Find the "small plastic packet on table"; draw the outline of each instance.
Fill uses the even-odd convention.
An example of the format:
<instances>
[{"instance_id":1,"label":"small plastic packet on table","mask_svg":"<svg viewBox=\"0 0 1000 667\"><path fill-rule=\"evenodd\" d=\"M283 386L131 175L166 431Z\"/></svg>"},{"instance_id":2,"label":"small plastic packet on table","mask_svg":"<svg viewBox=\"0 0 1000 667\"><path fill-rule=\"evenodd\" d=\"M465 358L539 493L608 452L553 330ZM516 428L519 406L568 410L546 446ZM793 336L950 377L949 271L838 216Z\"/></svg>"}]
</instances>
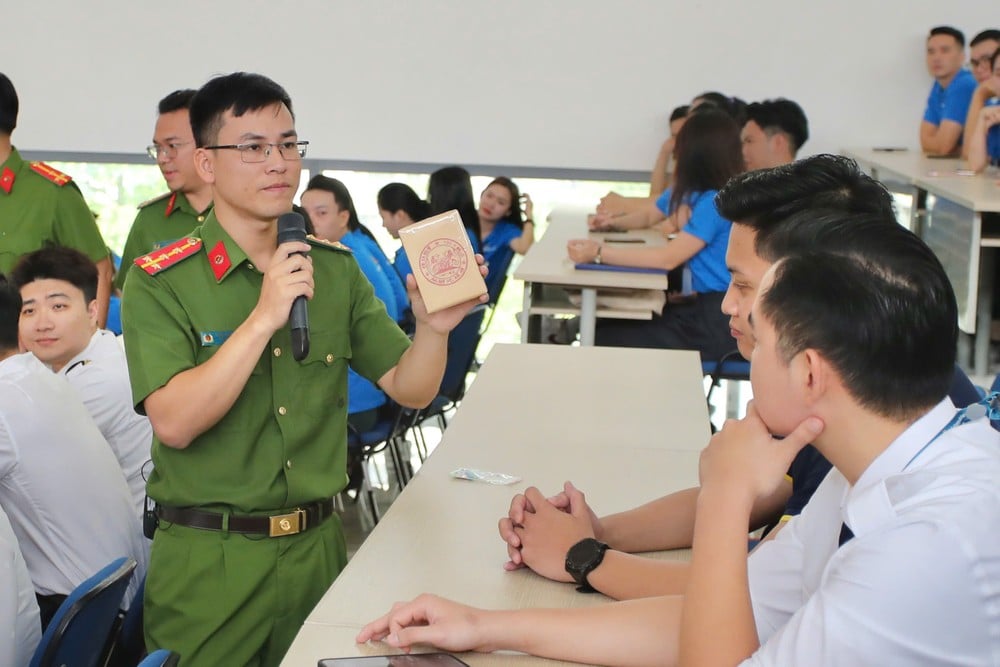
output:
<instances>
[{"instance_id":1,"label":"small plastic packet on table","mask_svg":"<svg viewBox=\"0 0 1000 667\"><path fill-rule=\"evenodd\" d=\"M520 477L510 475L502 473L462 467L455 469L450 473L453 478L482 482L494 485L510 485L521 481Z\"/></svg>"}]
</instances>

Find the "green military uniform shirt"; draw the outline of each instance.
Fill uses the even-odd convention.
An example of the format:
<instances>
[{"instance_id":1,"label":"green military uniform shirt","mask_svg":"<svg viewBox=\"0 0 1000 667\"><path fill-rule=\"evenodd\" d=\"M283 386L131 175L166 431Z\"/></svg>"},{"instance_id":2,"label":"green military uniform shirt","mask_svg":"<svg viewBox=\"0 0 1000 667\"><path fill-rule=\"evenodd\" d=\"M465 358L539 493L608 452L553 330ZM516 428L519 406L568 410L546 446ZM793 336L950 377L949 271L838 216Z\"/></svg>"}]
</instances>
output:
<instances>
[{"instance_id":1,"label":"green military uniform shirt","mask_svg":"<svg viewBox=\"0 0 1000 667\"><path fill-rule=\"evenodd\" d=\"M127 275L137 257L170 244L188 234L196 227L204 223L211 206L204 212L196 211L183 193L171 192L138 205L139 211L132 225L121 256L121 266L115 278L114 284L116 288L122 289Z\"/></svg>"},{"instance_id":2,"label":"green military uniform shirt","mask_svg":"<svg viewBox=\"0 0 1000 667\"><path fill-rule=\"evenodd\" d=\"M346 417L348 364L365 377L375 381L395 366L410 341L389 317L350 252L317 245L312 252L316 290L309 304L310 352L301 363L292 358L288 325L275 332L233 406L219 422L198 437L184 450L167 447L155 437L151 453L155 466L148 483L149 496L167 506L197 506L219 511L250 513L289 508L334 496L346 485ZM213 211L188 240L166 248L160 254L194 252L185 259L162 262L171 265L153 276L138 266L129 274L123 306L124 334L134 400L137 405L177 374L209 360L258 303L263 277L218 222ZM161 256L154 253L149 256L154 263Z\"/></svg>"},{"instance_id":3,"label":"green military uniform shirt","mask_svg":"<svg viewBox=\"0 0 1000 667\"><path fill-rule=\"evenodd\" d=\"M47 242L78 249L96 262L107 258L109 253L93 216L75 183L67 176L43 163L30 163L23 160L15 148L0 168L0 272L9 273L21 256L39 249Z\"/></svg>"}]
</instances>

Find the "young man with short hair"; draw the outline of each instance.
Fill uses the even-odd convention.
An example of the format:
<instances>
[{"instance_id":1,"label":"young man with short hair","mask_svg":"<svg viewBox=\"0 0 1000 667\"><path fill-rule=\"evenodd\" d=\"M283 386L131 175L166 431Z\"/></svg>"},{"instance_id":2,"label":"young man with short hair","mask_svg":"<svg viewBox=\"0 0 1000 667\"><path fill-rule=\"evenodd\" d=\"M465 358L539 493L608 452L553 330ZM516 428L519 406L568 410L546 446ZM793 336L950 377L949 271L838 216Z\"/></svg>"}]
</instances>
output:
<instances>
[{"instance_id":1,"label":"young man with short hair","mask_svg":"<svg viewBox=\"0 0 1000 667\"><path fill-rule=\"evenodd\" d=\"M20 257L47 244L56 244L76 248L88 256L96 265L99 277L97 293L97 321L103 326L107 316L113 269L109 251L97 226L94 216L72 178L42 162L26 162L12 144L11 136L17 124L19 105L17 93L10 79L0 71L0 218L3 222L5 234L0 235L0 272L8 273Z\"/></svg>"},{"instance_id":2,"label":"young man with short hair","mask_svg":"<svg viewBox=\"0 0 1000 667\"><path fill-rule=\"evenodd\" d=\"M962 142L962 134L976 82L971 72L963 68L965 57L965 39L963 33L949 26L939 26L931 30L926 42L926 61L928 70L935 80L930 91L920 129L921 150L930 155L944 156L958 153Z\"/></svg>"},{"instance_id":3,"label":"young man with short hair","mask_svg":"<svg viewBox=\"0 0 1000 667\"><path fill-rule=\"evenodd\" d=\"M957 302L941 264L921 240L883 215L829 211L828 221L855 234L858 248L844 252L821 249L780 259L766 274L748 317L755 340L751 376L756 397L743 420L729 422L702 453L692 560L683 594L563 610L481 611L428 595L398 606L363 629L357 641L380 639L399 649L429 643L450 650L517 650L554 658L609 665L726 665L993 664L998 654L996 628L1000 618L994 583L1000 579L1000 437L983 414L956 410L947 399L957 340ZM800 517L746 558L746 527L757 498L774 493L793 458L809 441L834 464Z\"/></svg>"},{"instance_id":4,"label":"young man with short hair","mask_svg":"<svg viewBox=\"0 0 1000 667\"><path fill-rule=\"evenodd\" d=\"M130 601L146 570L146 546L126 481L112 451L82 403L76 389L45 367L33 354L18 352L18 324L22 300L16 287L0 274L0 504L10 519L34 586L43 626L47 624L63 600L74 588L112 561L123 556L132 556L138 564L124 602Z\"/></svg>"},{"instance_id":5,"label":"young man with short hair","mask_svg":"<svg viewBox=\"0 0 1000 667\"><path fill-rule=\"evenodd\" d=\"M744 163L747 171L775 167L794 161L798 151L808 138L808 122L805 114L799 104L787 99L779 98L749 104L745 111L747 119L741 131Z\"/></svg>"},{"instance_id":6,"label":"young man with short hair","mask_svg":"<svg viewBox=\"0 0 1000 667\"><path fill-rule=\"evenodd\" d=\"M139 211L131 228L122 253L121 267L115 277L115 286L121 290L136 258L159 249L174 242L202 223L211 207L212 195L211 186L199 177L194 165L195 143L190 123L189 108L196 91L191 89L181 89L171 93L158 102L158 115L151 144L146 150L156 162L169 189L168 193L139 204Z\"/></svg>"},{"instance_id":7,"label":"young man with short hair","mask_svg":"<svg viewBox=\"0 0 1000 667\"><path fill-rule=\"evenodd\" d=\"M240 72L212 79L195 94L190 110L198 175L213 186L214 206L203 224L176 243L144 257L127 278L123 320L134 402L152 421L154 470L147 485L159 516L145 598L145 632L148 649L168 648L180 654L186 667L246 664L277 665L310 611L346 563L345 542L332 498L346 486L346 417L348 364L403 406L424 407L435 397L444 371L449 333L481 298L428 314L412 278L407 286L417 324L412 343L388 315L348 250L316 239L278 243L277 218L291 211L307 143L298 138L289 93L263 75ZM301 296L307 298L311 344L302 361L295 360L288 323L292 303Z\"/></svg>"},{"instance_id":8,"label":"young man with short hair","mask_svg":"<svg viewBox=\"0 0 1000 667\"><path fill-rule=\"evenodd\" d=\"M981 170L984 166L980 156L973 160L973 150L980 145L974 137L984 106L996 104L996 98L1000 97L1000 76L997 71L996 58L1000 50L1000 30L991 29L980 32L970 43L970 66L978 84L971 99L963 132L962 157L970 161L972 170ZM988 112L991 116L996 112Z\"/></svg>"},{"instance_id":9,"label":"young man with short hair","mask_svg":"<svg viewBox=\"0 0 1000 667\"><path fill-rule=\"evenodd\" d=\"M113 332L98 328L96 320L97 271L86 256L71 248L52 246L24 255L14 269L10 277L20 291L23 303L19 321L20 337L23 347L76 388L93 419L115 454L130 488L137 517L142 515L145 493L144 467L150 458L152 431L148 418L134 412L125 353Z\"/></svg>"}]
</instances>

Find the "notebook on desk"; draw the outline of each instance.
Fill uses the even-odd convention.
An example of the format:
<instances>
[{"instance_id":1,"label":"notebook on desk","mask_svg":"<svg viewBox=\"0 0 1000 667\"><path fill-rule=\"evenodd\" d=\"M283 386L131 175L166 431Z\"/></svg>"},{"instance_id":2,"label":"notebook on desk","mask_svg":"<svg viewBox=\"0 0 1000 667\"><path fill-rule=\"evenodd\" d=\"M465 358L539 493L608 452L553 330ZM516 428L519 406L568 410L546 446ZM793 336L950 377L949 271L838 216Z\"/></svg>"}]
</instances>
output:
<instances>
[{"instance_id":1,"label":"notebook on desk","mask_svg":"<svg viewBox=\"0 0 1000 667\"><path fill-rule=\"evenodd\" d=\"M664 269L611 265L607 264L585 263L578 263L573 266L579 270L590 270L609 271L635 273L655 274L667 276L668 272Z\"/></svg>"}]
</instances>

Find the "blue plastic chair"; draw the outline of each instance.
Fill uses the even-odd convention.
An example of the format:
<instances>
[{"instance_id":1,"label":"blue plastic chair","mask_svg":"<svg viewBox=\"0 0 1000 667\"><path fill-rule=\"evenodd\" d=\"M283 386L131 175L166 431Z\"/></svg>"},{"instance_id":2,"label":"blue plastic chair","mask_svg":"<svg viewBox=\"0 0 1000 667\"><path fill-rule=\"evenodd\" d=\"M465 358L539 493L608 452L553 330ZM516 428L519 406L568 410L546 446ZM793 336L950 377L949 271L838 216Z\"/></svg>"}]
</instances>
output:
<instances>
[{"instance_id":1,"label":"blue plastic chair","mask_svg":"<svg viewBox=\"0 0 1000 667\"><path fill-rule=\"evenodd\" d=\"M382 416L370 430L358 431L348 424L348 450L350 454L359 458L361 462L362 480L357 499L364 493L368 502L373 524L377 524L380 518L372 487L366 471L368 459L381 452L387 452L392 461L400 491L408 482L413 473L407 455L402 451L405 444L405 434L411 427L417 411L407 409L390 400L381 412Z\"/></svg>"},{"instance_id":2,"label":"blue plastic chair","mask_svg":"<svg viewBox=\"0 0 1000 667\"><path fill-rule=\"evenodd\" d=\"M104 663L112 631L117 619L125 592L137 563L132 557L123 557L114 561L75 588L59 607L44 633L28 667L95 667Z\"/></svg>"},{"instance_id":3,"label":"blue plastic chair","mask_svg":"<svg viewBox=\"0 0 1000 667\"><path fill-rule=\"evenodd\" d=\"M135 667L146 653L143 631L143 608L145 576L137 588L128 609L122 616L122 622L108 661L108 667Z\"/></svg>"},{"instance_id":4,"label":"blue plastic chair","mask_svg":"<svg viewBox=\"0 0 1000 667\"><path fill-rule=\"evenodd\" d=\"M159 649L148 655L137 667L173 667L179 664L179 655L166 649Z\"/></svg>"}]
</instances>

